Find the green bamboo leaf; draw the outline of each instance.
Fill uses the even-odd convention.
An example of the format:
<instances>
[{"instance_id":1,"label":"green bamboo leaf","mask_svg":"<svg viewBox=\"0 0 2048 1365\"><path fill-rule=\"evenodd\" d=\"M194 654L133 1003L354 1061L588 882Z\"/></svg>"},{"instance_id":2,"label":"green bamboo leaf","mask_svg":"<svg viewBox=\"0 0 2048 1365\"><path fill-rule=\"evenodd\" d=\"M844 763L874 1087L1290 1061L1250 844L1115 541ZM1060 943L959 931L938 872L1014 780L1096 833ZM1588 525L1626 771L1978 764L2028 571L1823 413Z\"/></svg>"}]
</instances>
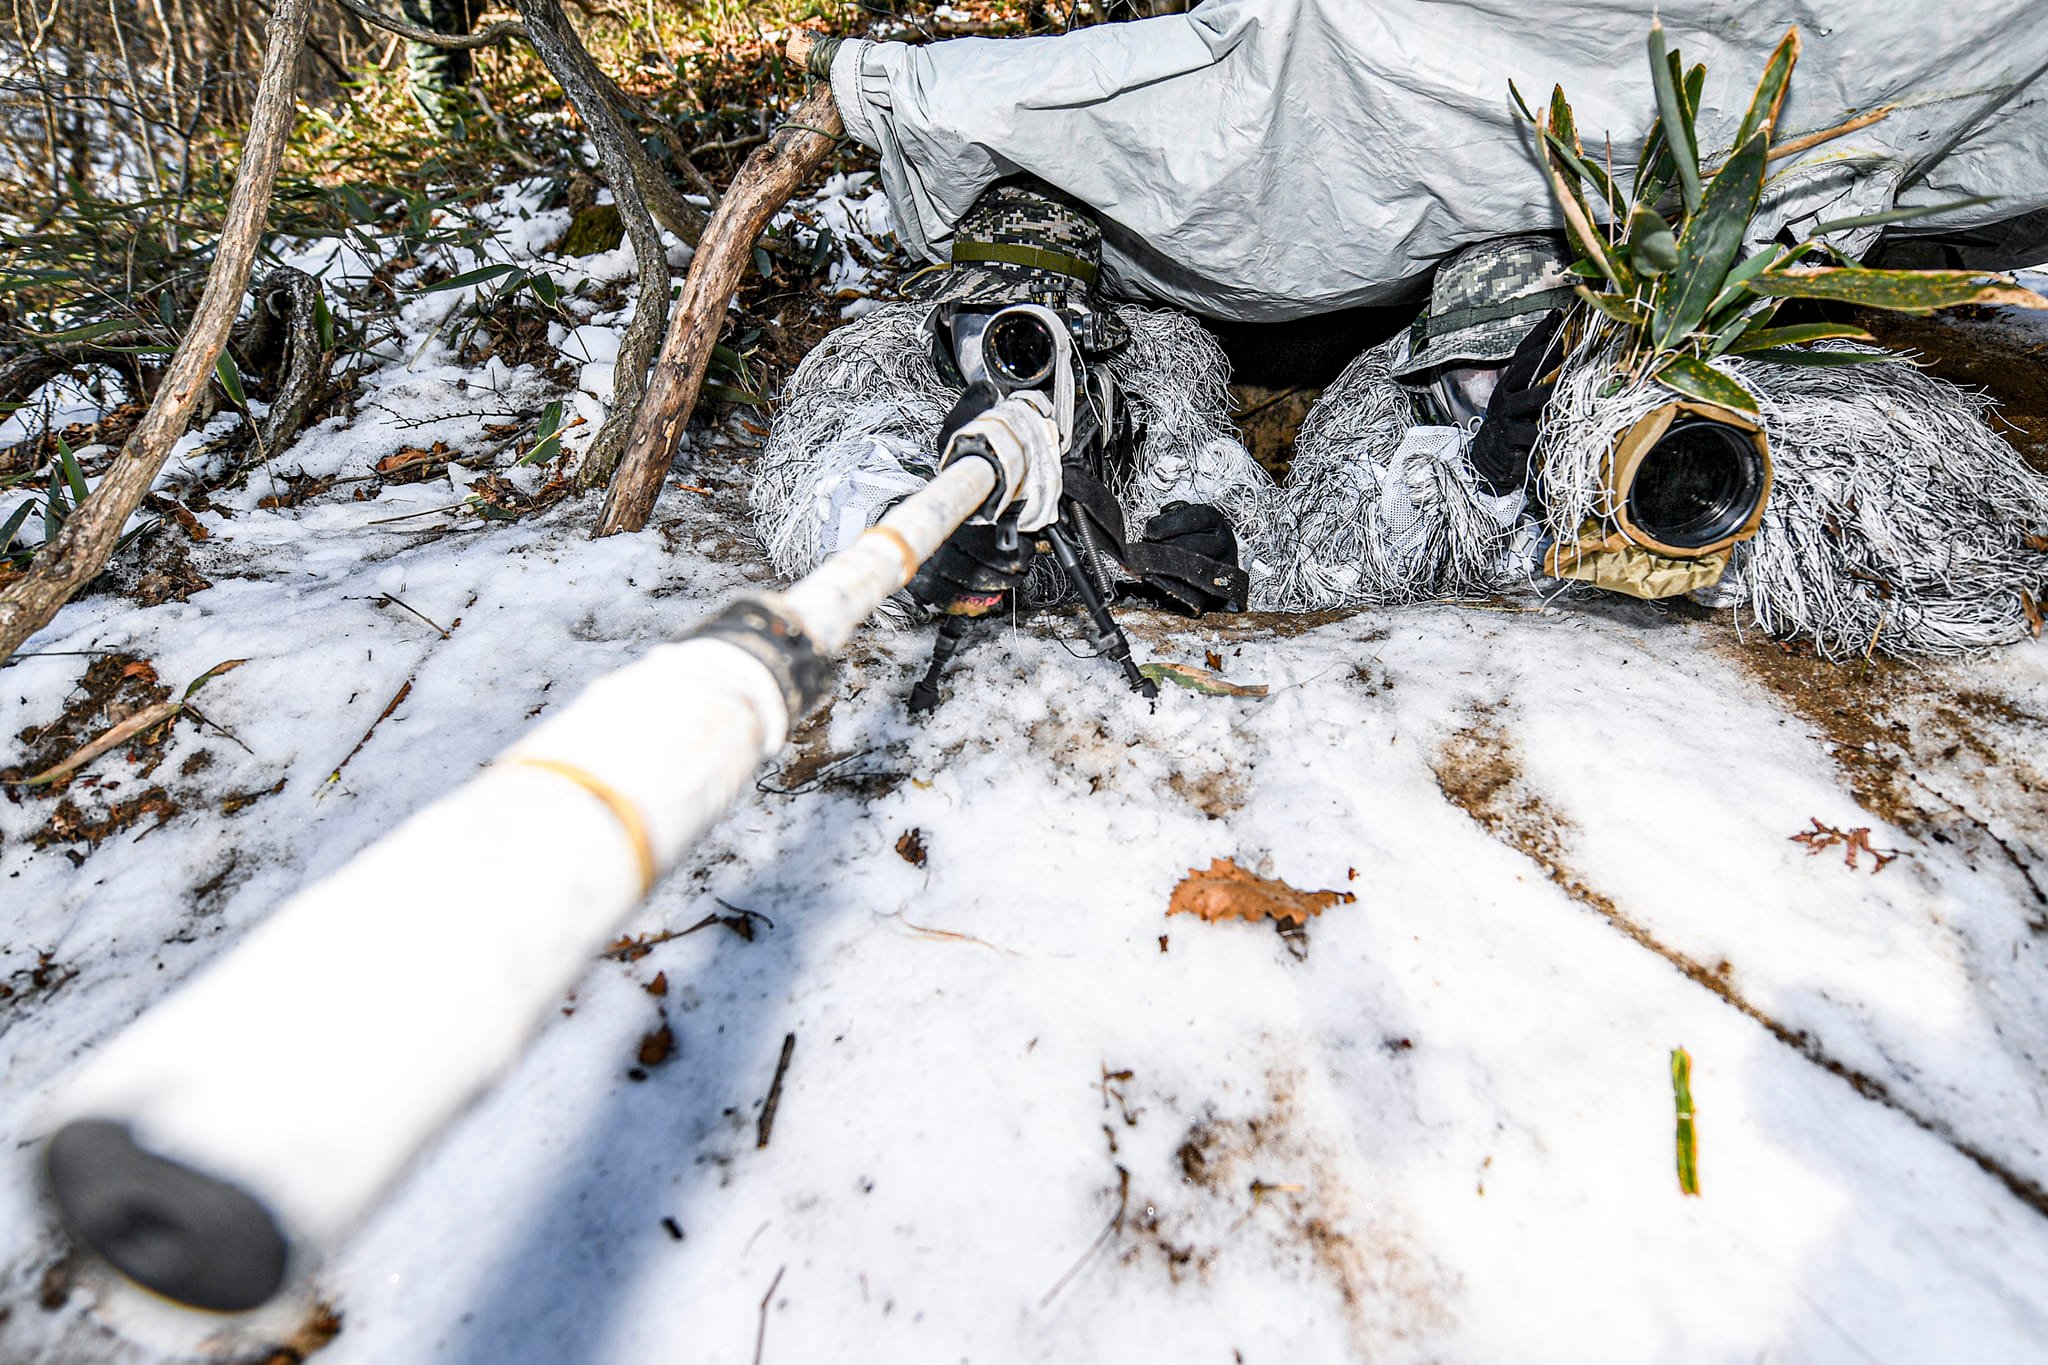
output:
<instances>
[{"instance_id":1,"label":"green bamboo leaf","mask_svg":"<svg viewBox=\"0 0 2048 1365\"><path fill-rule=\"evenodd\" d=\"M1822 222L1813 229L1809 236L1820 237L1832 233L1867 227L1900 223L1959 210L1987 205L1996 202L1994 198L1980 196L1942 204L1897 208Z\"/></svg>"},{"instance_id":2,"label":"green bamboo leaf","mask_svg":"<svg viewBox=\"0 0 2048 1365\"><path fill-rule=\"evenodd\" d=\"M1758 203L1768 155L1768 134L1759 133L1737 150L1717 175L1698 210L1689 215L1678 241L1678 262L1660 298L1653 323L1652 340L1661 350L1678 346L1705 320L1739 255L1747 229Z\"/></svg>"},{"instance_id":3,"label":"green bamboo leaf","mask_svg":"<svg viewBox=\"0 0 2048 1365\"><path fill-rule=\"evenodd\" d=\"M138 332L146 329L146 324L131 318L105 320L49 333L41 333L24 330L17 334L23 340L38 345L59 345L93 340L105 336Z\"/></svg>"},{"instance_id":4,"label":"green bamboo leaf","mask_svg":"<svg viewBox=\"0 0 2048 1365\"><path fill-rule=\"evenodd\" d=\"M333 316L323 291L316 292L315 301L315 315L316 331L323 351L332 353L336 348L336 336Z\"/></svg>"},{"instance_id":5,"label":"green bamboo leaf","mask_svg":"<svg viewBox=\"0 0 2048 1365\"><path fill-rule=\"evenodd\" d=\"M1774 328L1766 326L1749 328L1729 349L1731 354L1742 354L1779 347L1802 345L1821 340L1842 339L1875 345L1875 338L1863 329L1845 324L1819 323Z\"/></svg>"},{"instance_id":6,"label":"green bamboo leaf","mask_svg":"<svg viewBox=\"0 0 2048 1365\"><path fill-rule=\"evenodd\" d=\"M1522 95L1514 81L1510 80L1508 84L1512 102L1515 106L1521 118L1533 126L1537 123L1537 119L1526 100Z\"/></svg>"},{"instance_id":7,"label":"green bamboo leaf","mask_svg":"<svg viewBox=\"0 0 2048 1365\"><path fill-rule=\"evenodd\" d=\"M1896 352L1884 351L1874 352L1847 350L1773 349L1751 352L1744 355L1745 360L1814 368L1836 368L1864 364L1905 363L1907 358Z\"/></svg>"},{"instance_id":8,"label":"green bamboo leaf","mask_svg":"<svg viewBox=\"0 0 2048 1365\"><path fill-rule=\"evenodd\" d=\"M520 466L528 466L550 462L559 455L561 425L564 409L563 403L557 399L544 408L536 434L536 443L532 449L515 462Z\"/></svg>"},{"instance_id":9,"label":"green bamboo leaf","mask_svg":"<svg viewBox=\"0 0 2048 1365\"><path fill-rule=\"evenodd\" d=\"M1537 125L1539 136L1538 161L1566 222L1571 244L1578 254L1592 262L1615 287L1624 294L1632 292L1631 286L1605 249L1583 200L1566 181L1556 163L1544 150L1549 131L1545 120L1539 120Z\"/></svg>"},{"instance_id":10,"label":"green bamboo leaf","mask_svg":"<svg viewBox=\"0 0 2048 1365\"><path fill-rule=\"evenodd\" d=\"M1581 298L1607 318L1629 328L1639 329L1646 326L1650 320L1648 313L1622 296L1611 293L1598 293L1583 286L1576 286L1575 291Z\"/></svg>"},{"instance_id":11,"label":"green bamboo leaf","mask_svg":"<svg viewBox=\"0 0 2048 1365\"><path fill-rule=\"evenodd\" d=\"M1139 670L1146 677L1156 682L1167 682L1205 695L1220 696L1265 697L1270 689L1264 684L1240 684L1231 682L1212 670L1184 664L1155 662L1142 665Z\"/></svg>"},{"instance_id":12,"label":"green bamboo leaf","mask_svg":"<svg viewBox=\"0 0 2048 1365\"><path fill-rule=\"evenodd\" d=\"M1767 63L1750 106L1739 129L1734 145L1740 147L1761 130L1775 134L1778 117L1789 86L1789 81L1803 49L1799 31L1795 26L1789 29Z\"/></svg>"},{"instance_id":13,"label":"green bamboo leaf","mask_svg":"<svg viewBox=\"0 0 2048 1365\"><path fill-rule=\"evenodd\" d=\"M223 389L232 403L239 408L246 408L247 403L241 375L233 356L224 348L216 361L216 375Z\"/></svg>"},{"instance_id":14,"label":"green bamboo leaf","mask_svg":"<svg viewBox=\"0 0 2048 1365\"><path fill-rule=\"evenodd\" d=\"M1653 20L1648 42L1652 78L1655 87L1660 119L1667 144L1674 159L1688 212L1696 212L1701 205L1703 193L1696 142L1693 137L1692 118L1682 102L1680 85L1673 80L1671 57L1661 19Z\"/></svg>"},{"instance_id":15,"label":"green bamboo leaf","mask_svg":"<svg viewBox=\"0 0 2048 1365\"><path fill-rule=\"evenodd\" d=\"M1639 274L1652 278L1667 274L1678 266L1678 250L1676 238L1668 222L1650 206L1639 206L1630 217L1627 237L1632 264Z\"/></svg>"},{"instance_id":16,"label":"green bamboo leaf","mask_svg":"<svg viewBox=\"0 0 2048 1365\"><path fill-rule=\"evenodd\" d=\"M764 279L773 277L774 270L774 261L772 256L763 246L757 245L753 249L753 262L758 272Z\"/></svg>"},{"instance_id":17,"label":"green bamboo leaf","mask_svg":"<svg viewBox=\"0 0 2048 1365\"><path fill-rule=\"evenodd\" d=\"M1908 271L1829 267L1802 267L1765 272L1747 286L1752 292L1771 297L1817 299L1848 303L1891 311L1923 314L1964 305L1999 305L2038 310L2048 309L2048 300L2005 277L1982 271Z\"/></svg>"},{"instance_id":18,"label":"green bamboo leaf","mask_svg":"<svg viewBox=\"0 0 2048 1365\"><path fill-rule=\"evenodd\" d=\"M25 498L4 524L0 524L0 555L6 554L11 548L18 533L38 504L33 498Z\"/></svg>"},{"instance_id":19,"label":"green bamboo leaf","mask_svg":"<svg viewBox=\"0 0 2048 1365\"><path fill-rule=\"evenodd\" d=\"M1752 419L1759 417L1759 402L1747 388L1734 379L1693 356L1682 354L1669 357L1653 376L1668 388L1702 403L1718 406Z\"/></svg>"},{"instance_id":20,"label":"green bamboo leaf","mask_svg":"<svg viewBox=\"0 0 2048 1365\"><path fill-rule=\"evenodd\" d=\"M702 394L715 401L738 404L763 409L767 403L761 395L739 387L718 383L706 382L702 387Z\"/></svg>"},{"instance_id":21,"label":"green bamboo leaf","mask_svg":"<svg viewBox=\"0 0 2048 1365\"><path fill-rule=\"evenodd\" d=\"M62 481L57 473L53 472L43 500L43 518L46 543L55 539L72 509L65 501Z\"/></svg>"},{"instance_id":22,"label":"green bamboo leaf","mask_svg":"<svg viewBox=\"0 0 2048 1365\"><path fill-rule=\"evenodd\" d=\"M1691 1057L1684 1048L1674 1048L1669 1056L1676 1115L1675 1139L1677 1172L1681 1193L1694 1198L1700 1195L1694 1101L1691 1092Z\"/></svg>"},{"instance_id":23,"label":"green bamboo leaf","mask_svg":"<svg viewBox=\"0 0 2048 1365\"><path fill-rule=\"evenodd\" d=\"M548 309L558 311L560 307L561 293L558 283L548 274L535 272L528 275L524 282L537 299Z\"/></svg>"},{"instance_id":24,"label":"green bamboo leaf","mask_svg":"<svg viewBox=\"0 0 2048 1365\"><path fill-rule=\"evenodd\" d=\"M60 433L54 437L58 452L59 467L70 490L73 507L82 505L88 496L88 487L73 450Z\"/></svg>"},{"instance_id":25,"label":"green bamboo leaf","mask_svg":"<svg viewBox=\"0 0 2048 1365\"><path fill-rule=\"evenodd\" d=\"M519 267L509 264L500 264L478 268L420 288L417 292L422 295L458 289L489 282L518 271Z\"/></svg>"},{"instance_id":26,"label":"green bamboo leaf","mask_svg":"<svg viewBox=\"0 0 2048 1365\"><path fill-rule=\"evenodd\" d=\"M245 664L249 660L243 659L230 659L217 664L195 678L190 682L182 695L181 701L188 701L212 680Z\"/></svg>"}]
</instances>

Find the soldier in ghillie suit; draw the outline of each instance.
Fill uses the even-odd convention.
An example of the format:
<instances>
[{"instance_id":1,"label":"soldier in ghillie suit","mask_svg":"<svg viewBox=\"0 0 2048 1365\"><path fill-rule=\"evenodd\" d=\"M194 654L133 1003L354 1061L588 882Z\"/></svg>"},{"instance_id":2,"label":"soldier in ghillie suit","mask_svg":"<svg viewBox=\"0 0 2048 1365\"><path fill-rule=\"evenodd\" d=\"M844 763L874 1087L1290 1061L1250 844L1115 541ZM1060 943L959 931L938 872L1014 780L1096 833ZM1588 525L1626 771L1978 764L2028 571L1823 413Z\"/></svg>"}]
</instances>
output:
<instances>
[{"instance_id":1,"label":"soldier in ghillie suit","mask_svg":"<svg viewBox=\"0 0 2048 1365\"><path fill-rule=\"evenodd\" d=\"M1271 481L1235 437L1227 412L1227 363L1216 341L1186 313L1111 302L1096 290L1103 244L1094 215L1041 183L1021 176L987 188L959 225L947 264L919 274L905 288L910 301L883 305L827 337L791 377L756 469L753 497L756 526L779 571L799 576L861 533L894 501L921 486L934 473L942 425L972 380L955 362L961 327L1020 304L1050 309L1071 335L1078 364L1074 450L1065 465L1066 493L1088 512L1106 597L1139 595L1186 612L1240 608L1269 551ZM968 528L929 564L911 594L946 614L1051 605L1066 593L1066 576L1042 557L1000 555L982 528ZM898 619L916 609L899 601Z\"/></svg>"},{"instance_id":2,"label":"soldier in ghillie suit","mask_svg":"<svg viewBox=\"0 0 2048 1365\"><path fill-rule=\"evenodd\" d=\"M426 117L440 132L454 131L466 110L466 90L474 70L470 51L450 49L423 42L407 42L408 90ZM470 34L486 9L485 0L401 0L402 12L411 23L451 37Z\"/></svg>"}]
</instances>

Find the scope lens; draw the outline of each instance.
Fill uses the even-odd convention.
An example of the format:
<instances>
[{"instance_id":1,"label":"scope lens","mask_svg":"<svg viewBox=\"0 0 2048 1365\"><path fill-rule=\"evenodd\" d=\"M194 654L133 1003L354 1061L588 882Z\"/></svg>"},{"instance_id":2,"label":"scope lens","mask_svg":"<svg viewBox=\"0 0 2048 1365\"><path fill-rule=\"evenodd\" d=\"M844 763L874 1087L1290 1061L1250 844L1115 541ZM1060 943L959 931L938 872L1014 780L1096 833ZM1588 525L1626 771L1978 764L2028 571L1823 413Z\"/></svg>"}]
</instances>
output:
<instances>
[{"instance_id":1,"label":"scope lens","mask_svg":"<svg viewBox=\"0 0 2048 1365\"><path fill-rule=\"evenodd\" d=\"M1639 529L1659 542L1683 549L1700 549L1728 537L1752 517L1765 493L1764 460L1746 433L1710 419L1688 418L1675 423L1639 465L1626 495L1629 518Z\"/></svg>"},{"instance_id":2,"label":"scope lens","mask_svg":"<svg viewBox=\"0 0 2048 1365\"><path fill-rule=\"evenodd\" d=\"M1030 313L1010 309L991 319L983 335L983 354L988 370L1000 383L1020 388L1038 387L1052 379L1056 354L1055 341L1043 319Z\"/></svg>"}]
</instances>

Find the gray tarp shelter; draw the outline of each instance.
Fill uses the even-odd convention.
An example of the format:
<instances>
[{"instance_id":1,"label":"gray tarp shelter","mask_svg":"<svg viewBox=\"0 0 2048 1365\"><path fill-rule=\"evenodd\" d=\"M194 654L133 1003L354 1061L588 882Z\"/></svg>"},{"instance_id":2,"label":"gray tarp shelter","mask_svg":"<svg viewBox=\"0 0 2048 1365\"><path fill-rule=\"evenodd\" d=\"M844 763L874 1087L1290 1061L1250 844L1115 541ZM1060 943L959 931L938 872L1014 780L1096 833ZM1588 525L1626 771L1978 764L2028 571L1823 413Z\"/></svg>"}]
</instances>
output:
<instances>
[{"instance_id":1,"label":"gray tarp shelter","mask_svg":"<svg viewBox=\"0 0 2048 1365\"><path fill-rule=\"evenodd\" d=\"M1655 107L1645 46L1652 6L1619 0L1210 0L1187 14L1030 39L847 43L832 65L832 85L850 134L879 152L901 239L918 254L942 261L953 226L986 184L1028 171L1093 205L1105 220L1107 281L1114 293L1240 320L1273 320L1414 298L1433 263L1466 243L1561 223L1509 105L1511 78L1534 105L1563 83L1589 145L1611 135L1616 169L1631 165ZM1757 233L1893 207L1995 195L1995 203L1915 224L1915 230L1971 231L2020 263L2048 255L2048 18L2039 0L1661 0L1670 42L1709 70L1700 122L1704 153L1724 154L1768 54L1789 25L1799 25L1806 47L1779 130L1781 142L1891 103L1887 120L1778 165ZM1859 251L1875 237L1842 239Z\"/></svg>"}]
</instances>

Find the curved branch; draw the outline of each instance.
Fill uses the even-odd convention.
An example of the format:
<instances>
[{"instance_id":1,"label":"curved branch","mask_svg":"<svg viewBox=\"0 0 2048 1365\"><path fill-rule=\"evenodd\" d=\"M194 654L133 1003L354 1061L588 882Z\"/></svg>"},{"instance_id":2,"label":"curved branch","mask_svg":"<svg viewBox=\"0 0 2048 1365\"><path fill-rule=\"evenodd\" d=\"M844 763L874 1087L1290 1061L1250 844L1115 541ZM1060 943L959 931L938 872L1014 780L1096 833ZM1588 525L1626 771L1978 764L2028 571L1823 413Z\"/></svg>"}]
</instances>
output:
<instances>
[{"instance_id":1,"label":"curved branch","mask_svg":"<svg viewBox=\"0 0 2048 1365\"><path fill-rule=\"evenodd\" d=\"M614 364L614 390L611 412L586 452L577 480L585 488L608 477L621 455L669 317L670 277L664 248L650 208L651 189L675 190L653 165L606 95L601 76L557 0L514 0L526 24L527 37L576 110L598 154L600 168L611 189L634 252L638 281L636 308ZM647 164L635 163L635 150Z\"/></svg>"},{"instance_id":2,"label":"curved branch","mask_svg":"<svg viewBox=\"0 0 2048 1365\"><path fill-rule=\"evenodd\" d=\"M528 40L525 24L519 20L499 21L467 35L443 34L386 14L368 0L335 0L336 4L363 22L414 42L449 50L472 50L493 45L508 39Z\"/></svg>"},{"instance_id":3,"label":"curved branch","mask_svg":"<svg viewBox=\"0 0 2048 1365\"><path fill-rule=\"evenodd\" d=\"M141 503L206 390L239 309L261 239L295 113L296 70L304 45L311 0L277 0L267 27L262 74L220 241L194 319L169 363L153 401L104 478L36 556L25 577L0 592L0 660L10 656L28 637L48 623L71 595L100 572L118 542L122 528Z\"/></svg>"}]
</instances>

